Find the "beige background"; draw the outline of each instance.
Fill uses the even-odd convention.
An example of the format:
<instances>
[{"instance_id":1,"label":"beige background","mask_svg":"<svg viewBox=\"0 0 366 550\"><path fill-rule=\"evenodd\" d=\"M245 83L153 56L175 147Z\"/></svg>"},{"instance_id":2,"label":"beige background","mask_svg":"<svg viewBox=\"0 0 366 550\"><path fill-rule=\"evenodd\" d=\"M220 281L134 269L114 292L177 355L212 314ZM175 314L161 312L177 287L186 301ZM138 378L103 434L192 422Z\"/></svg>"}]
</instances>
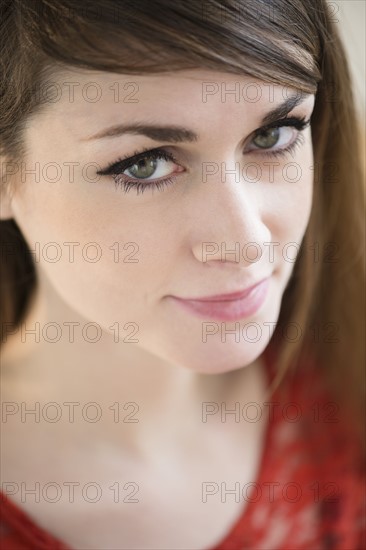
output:
<instances>
[{"instance_id":1,"label":"beige background","mask_svg":"<svg viewBox=\"0 0 366 550\"><path fill-rule=\"evenodd\" d=\"M357 105L361 114L365 122L365 113L366 109L365 104L366 98L365 89L366 69L365 52L366 48L365 39L366 17L366 0L328 0L328 4L332 6L333 19L338 21L339 28L346 48L351 67L353 78L353 85L357 100Z\"/></svg>"}]
</instances>

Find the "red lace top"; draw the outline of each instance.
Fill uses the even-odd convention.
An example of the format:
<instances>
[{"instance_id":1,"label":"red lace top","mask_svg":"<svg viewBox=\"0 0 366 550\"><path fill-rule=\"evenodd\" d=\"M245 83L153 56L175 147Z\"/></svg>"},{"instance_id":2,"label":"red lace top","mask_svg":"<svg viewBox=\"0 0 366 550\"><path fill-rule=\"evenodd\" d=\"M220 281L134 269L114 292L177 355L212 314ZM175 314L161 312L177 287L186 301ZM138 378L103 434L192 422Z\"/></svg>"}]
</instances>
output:
<instances>
[{"instance_id":1,"label":"red lace top","mask_svg":"<svg viewBox=\"0 0 366 550\"><path fill-rule=\"evenodd\" d=\"M264 449L257 478L244 494L246 505L243 513L220 543L210 550L366 550L365 495L365 468L360 459L360 452L345 414L329 396L318 370L311 364L305 368L298 368L294 375L288 373L284 390L275 392L265 408L269 415ZM0 493L0 547L4 550L71 550L67 545L40 527L4 493ZM265 360L269 381L275 373L273 357L266 351Z\"/></svg>"}]
</instances>

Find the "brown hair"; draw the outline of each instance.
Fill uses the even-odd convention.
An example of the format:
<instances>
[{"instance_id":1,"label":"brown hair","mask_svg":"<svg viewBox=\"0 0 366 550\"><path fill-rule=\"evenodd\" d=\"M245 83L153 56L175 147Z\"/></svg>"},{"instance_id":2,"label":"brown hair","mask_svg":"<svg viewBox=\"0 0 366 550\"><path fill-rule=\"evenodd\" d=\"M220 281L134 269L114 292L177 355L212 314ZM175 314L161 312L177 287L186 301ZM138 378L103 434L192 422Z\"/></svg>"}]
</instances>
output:
<instances>
[{"instance_id":1,"label":"brown hair","mask_svg":"<svg viewBox=\"0 0 366 550\"><path fill-rule=\"evenodd\" d=\"M338 399L354 409L354 423L361 425L357 411L364 398L363 369L364 299L364 191L360 139L348 65L336 26L325 0L232 0L186 1L154 0L134 2L111 0L94 0L84 4L76 0L2 0L1 47L1 132L0 153L3 161L19 162L25 153L22 132L25 122L48 102L44 95L37 92L46 81L65 67L130 74L145 74L201 68L246 75L316 95L312 124L315 174L313 206L309 223L290 282L284 294L279 320L270 345L278 348L278 383L289 366L298 364L311 354L325 373ZM1 322L20 323L36 284L35 270L25 242L15 220L1 221L2 249L12 247L16 254L4 254L1 264ZM292 343L282 335L290 322L302 328L302 338ZM331 339L335 328L336 338Z\"/></svg>"}]
</instances>

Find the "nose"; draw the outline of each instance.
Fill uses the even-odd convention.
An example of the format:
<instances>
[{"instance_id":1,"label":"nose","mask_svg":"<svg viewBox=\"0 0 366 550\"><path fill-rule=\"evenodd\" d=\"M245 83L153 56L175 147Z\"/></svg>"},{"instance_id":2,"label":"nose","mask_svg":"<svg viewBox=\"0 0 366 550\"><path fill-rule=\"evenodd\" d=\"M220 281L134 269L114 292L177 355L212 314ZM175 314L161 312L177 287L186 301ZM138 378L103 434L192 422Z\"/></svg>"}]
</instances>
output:
<instances>
[{"instance_id":1,"label":"nose","mask_svg":"<svg viewBox=\"0 0 366 550\"><path fill-rule=\"evenodd\" d=\"M240 173L240 170L231 170L224 174L219 173L205 182L201 182L195 187L194 200L197 223L193 224L197 228L193 236L192 253L197 260L210 266L231 265L236 263L243 267L247 267L258 261L263 257L265 252L263 244L271 241L271 234L270 230L263 221L264 216L260 206L267 201L261 201L261 195L264 191L260 182L246 181ZM192 215L192 209L190 209L190 218Z\"/></svg>"}]
</instances>

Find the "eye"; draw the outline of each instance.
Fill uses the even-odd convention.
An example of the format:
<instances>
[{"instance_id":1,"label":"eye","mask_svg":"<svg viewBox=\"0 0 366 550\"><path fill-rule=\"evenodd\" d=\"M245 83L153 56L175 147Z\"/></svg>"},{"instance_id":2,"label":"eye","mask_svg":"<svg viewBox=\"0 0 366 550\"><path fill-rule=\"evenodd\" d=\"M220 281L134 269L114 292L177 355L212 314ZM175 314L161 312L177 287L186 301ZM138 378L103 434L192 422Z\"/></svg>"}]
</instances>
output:
<instances>
[{"instance_id":1,"label":"eye","mask_svg":"<svg viewBox=\"0 0 366 550\"><path fill-rule=\"evenodd\" d=\"M136 152L133 156L122 159L113 164L106 169L96 173L99 175L112 175L117 187L122 187L126 194L132 188L136 189L137 194L142 193L148 188L155 189L153 188L161 189L165 186L175 182L176 177L179 173L184 172L184 168L178 164L176 160L172 154L164 149L147 150L140 152Z\"/></svg>"},{"instance_id":2,"label":"eye","mask_svg":"<svg viewBox=\"0 0 366 550\"><path fill-rule=\"evenodd\" d=\"M137 179L142 179L146 180L151 178L156 179L162 178L168 175L171 175L174 171L174 163L172 160L168 160L164 158L155 157L151 156L147 156L139 159L123 172L126 176L131 177Z\"/></svg>"},{"instance_id":3,"label":"eye","mask_svg":"<svg viewBox=\"0 0 366 550\"><path fill-rule=\"evenodd\" d=\"M292 117L279 120L271 126L261 128L255 131L254 136L251 140L246 152L253 152L257 151L262 155L282 156L294 150L299 145L305 141L301 133L310 124L310 120L306 121L304 118Z\"/></svg>"},{"instance_id":4,"label":"eye","mask_svg":"<svg viewBox=\"0 0 366 550\"><path fill-rule=\"evenodd\" d=\"M265 130L256 135L252 141L256 147L263 149L268 149L274 147L275 145L280 146L286 145L291 142L291 138L294 133L294 129L287 127L274 127Z\"/></svg>"}]
</instances>

